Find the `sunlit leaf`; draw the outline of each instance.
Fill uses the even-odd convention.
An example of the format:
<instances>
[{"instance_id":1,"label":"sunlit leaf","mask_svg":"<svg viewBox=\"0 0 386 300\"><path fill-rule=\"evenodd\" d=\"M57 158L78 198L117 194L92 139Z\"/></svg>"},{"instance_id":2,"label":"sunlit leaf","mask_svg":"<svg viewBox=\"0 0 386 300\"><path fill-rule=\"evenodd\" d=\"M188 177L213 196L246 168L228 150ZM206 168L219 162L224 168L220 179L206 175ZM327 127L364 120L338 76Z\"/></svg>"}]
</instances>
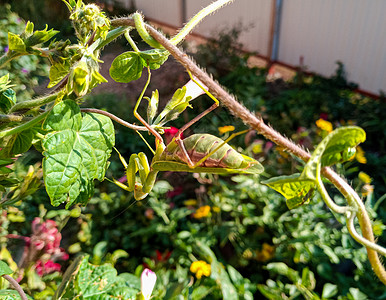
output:
<instances>
[{"instance_id":1,"label":"sunlit leaf","mask_svg":"<svg viewBox=\"0 0 386 300\"><path fill-rule=\"evenodd\" d=\"M147 68L147 66L151 69L157 69L168 59L169 53L167 50L161 49L153 49L149 50L140 52L140 55L144 61L144 64Z\"/></svg>"},{"instance_id":2,"label":"sunlit leaf","mask_svg":"<svg viewBox=\"0 0 386 300\"><path fill-rule=\"evenodd\" d=\"M52 65L50 69L49 76L50 81L47 87L48 88L54 87L56 85L68 74L70 70L70 66L68 64L64 63L57 63L53 65Z\"/></svg>"},{"instance_id":3,"label":"sunlit leaf","mask_svg":"<svg viewBox=\"0 0 386 300\"><path fill-rule=\"evenodd\" d=\"M148 123L151 124L157 112L159 100L159 95L158 90L156 90L152 92L152 94L151 98L146 97L147 101L148 99L147 117Z\"/></svg>"},{"instance_id":4,"label":"sunlit leaf","mask_svg":"<svg viewBox=\"0 0 386 300\"><path fill-rule=\"evenodd\" d=\"M317 146L308 162L307 163L302 173L301 178L306 179L316 180L317 173L319 167L327 166L346 161L352 157L355 153L355 147L361 142L365 141L366 135L362 128L354 126L347 127L342 127L333 131L323 139L321 143Z\"/></svg>"},{"instance_id":5,"label":"sunlit leaf","mask_svg":"<svg viewBox=\"0 0 386 300\"><path fill-rule=\"evenodd\" d=\"M172 98L166 105L162 112L159 114L154 123L154 124L159 125L163 125L172 120L176 119L187 107L191 107L189 103L191 99L191 96L185 97L186 93L186 87L184 86L183 88L177 89Z\"/></svg>"},{"instance_id":6,"label":"sunlit leaf","mask_svg":"<svg viewBox=\"0 0 386 300\"><path fill-rule=\"evenodd\" d=\"M97 114L86 114L82 117L80 110L77 104L70 100L65 100L55 106L47 118L43 126L46 130L52 131L45 136L43 143L44 155L43 165L44 177L47 192L51 199L52 205L56 206L67 201L67 207L75 203L86 204L93 193L93 179L103 180L108 159L114 144L114 131L112 123L110 119L104 116Z\"/></svg>"},{"instance_id":7,"label":"sunlit leaf","mask_svg":"<svg viewBox=\"0 0 386 300\"><path fill-rule=\"evenodd\" d=\"M16 104L16 95L15 91L10 88L7 89L2 91L0 91L0 111L2 111L4 113L8 113L8 112L12 106Z\"/></svg>"},{"instance_id":8,"label":"sunlit leaf","mask_svg":"<svg viewBox=\"0 0 386 300\"><path fill-rule=\"evenodd\" d=\"M129 51L121 54L114 59L110 68L110 75L115 82L127 83L138 79L142 76L142 71L145 65L144 61L138 53Z\"/></svg>"},{"instance_id":9,"label":"sunlit leaf","mask_svg":"<svg viewBox=\"0 0 386 300\"><path fill-rule=\"evenodd\" d=\"M13 272L8 265L8 264L3 261L0 261L0 276L7 275L9 275L13 273Z\"/></svg>"},{"instance_id":10,"label":"sunlit leaf","mask_svg":"<svg viewBox=\"0 0 386 300\"><path fill-rule=\"evenodd\" d=\"M269 179L269 180L262 182L283 195L286 199L286 203L289 209L292 209L301 205L309 202L315 187L315 181L308 179L300 179L300 174L294 174L289 176L281 176Z\"/></svg>"},{"instance_id":11,"label":"sunlit leaf","mask_svg":"<svg viewBox=\"0 0 386 300\"><path fill-rule=\"evenodd\" d=\"M22 53L26 53L26 46L21 38L17 35L10 32L8 32L8 42L9 50L11 50Z\"/></svg>"}]
</instances>

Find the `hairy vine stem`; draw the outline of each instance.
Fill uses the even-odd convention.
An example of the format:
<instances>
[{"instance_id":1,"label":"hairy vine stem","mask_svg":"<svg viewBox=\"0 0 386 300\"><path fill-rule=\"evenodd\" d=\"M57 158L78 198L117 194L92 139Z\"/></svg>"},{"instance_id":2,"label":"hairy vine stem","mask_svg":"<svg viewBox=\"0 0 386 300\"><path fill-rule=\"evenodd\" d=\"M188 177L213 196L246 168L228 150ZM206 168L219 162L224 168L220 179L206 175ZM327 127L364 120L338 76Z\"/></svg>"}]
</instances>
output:
<instances>
[{"instance_id":1,"label":"hairy vine stem","mask_svg":"<svg viewBox=\"0 0 386 300\"><path fill-rule=\"evenodd\" d=\"M265 124L261 117L257 117L241 104L231 95L227 92L204 71L197 66L187 55L167 39L166 37L151 26L146 24L145 26L150 35L164 47L179 62L202 82L205 82L210 92L219 99L229 109L232 114L241 119L248 125L259 133L304 161L308 161L310 157L309 153L276 131L271 127ZM343 195L347 199L353 199L358 206L358 211L356 215L358 218L363 237L374 244L374 235L372 230L371 221L363 203L359 197L350 185L330 168L325 167L321 171L322 175L331 181L334 185ZM369 260L377 277L386 285L386 272L376 251L366 246ZM112 26L135 26L134 20L130 18L120 18L111 21Z\"/></svg>"},{"instance_id":2,"label":"hairy vine stem","mask_svg":"<svg viewBox=\"0 0 386 300\"><path fill-rule=\"evenodd\" d=\"M12 276L6 275L1 276L4 278L11 283L11 284L19 294L22 300L28 300L28 299L25 293L21 287L16 280L11 277Z\"/></svg>"}]
</instances>

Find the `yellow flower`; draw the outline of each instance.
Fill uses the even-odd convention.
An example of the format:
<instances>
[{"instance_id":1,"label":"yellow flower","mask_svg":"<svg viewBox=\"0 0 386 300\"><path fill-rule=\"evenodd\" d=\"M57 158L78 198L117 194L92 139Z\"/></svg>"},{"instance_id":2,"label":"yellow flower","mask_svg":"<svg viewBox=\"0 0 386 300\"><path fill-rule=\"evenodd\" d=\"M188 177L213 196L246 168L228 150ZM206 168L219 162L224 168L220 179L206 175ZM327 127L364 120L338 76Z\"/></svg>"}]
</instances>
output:
<instances>
[{"instance_id":1,"label":"yellow flower","mask_svg":"<svg viewBox=\"0 0 386 300\"><path fill-rule=\"evenodd\" d=\"M206 205L204 206L203 206L197 209L196 211L193 215L194 218L198 219L203 218L208 216L210 212L210 206Z\"/></svg>"},{"instance_id":2,"label":"yellow flower","mask_svg":"<svg viewBox=\"0 0 386 300\"><path fill-rule=\"evenodd\" d=\"M221 211L220 207L215 206L213 207L212 208L213 212L216 212L217 213Z\"/></svg>"},{"instance_id":3,"label":"yellow flower","mask_svg":"<svg viewBox=\"0 0 386 300\"><path fill-rule=\"evenodd\" d=\"M359 146L358 146L356 150L356 159L358 162L362 164L366 164L367 163L367 159L366 159L364 150Z\"/></svg>"},{"instance_id":4,"label":"yellow flower","mask_svg":"<svg viewBox=\"0 0 386 300\"><path fill-rule=\"evenodd\" d=\"M317 128L318 126L319 128L328 132L330 132L334 129L333 128L332 124L328 121L325 120L321 118L316 121Z\"/></svg>"},{"instance_id":5,"label":"yellow flower","mask_svg":"<svg viewBox=\"0 0 386 300\"><path fill-rule=\"evenodd\" d=\"M211 273L211 265L206 263L205 261L196 261L192 263L190 267L190 270L193 274L194 272L197 279L201 279L201 278L203 275L208 277Z\"/></svg>"},{"instance_id":6,"label":"yellow flower","mask_svg":"<svg viewBox=\"0 0 386 300\"><path fill-rule=\"evenodd\" d=\"M358 174L358 178L363 182L367 184L371 183L372 182L372 178L367 174L365 172L361 172Z\"/></svg>"},{"instance_id":7,"label":"yellow flower","mask_svg":"<svg viewBox=\"0 0 386 300\"><path fill-rule=\"evenodd\" d=\"M234 131L235 129L235 127L231 125L226 126L220 127L218 129L220 134L223 134L227 132Z\"/></svg>"},{"instance_id":8,"label":"yellow flower","mask_svg":"<svg viewBox=\"0 0 386 300\"><path fill-rule=\"evenodd\" d=\"M266 243L263 243L262 248L263 249L259 251L256 251L256 260L262 262L268 261L274 257L275 247Z\"/></svg>"},{"instance_id":9,"label":"yellow flower","mask_svg":"<svg viewBox=\"0 0 386 300\"><path fill-rule=\"evenodd\" d=\"M195 206L197 204L197 200L193 199L189 199L185 201L184 200L184 205L187 206Z\"/></svg>"}]
</instances>

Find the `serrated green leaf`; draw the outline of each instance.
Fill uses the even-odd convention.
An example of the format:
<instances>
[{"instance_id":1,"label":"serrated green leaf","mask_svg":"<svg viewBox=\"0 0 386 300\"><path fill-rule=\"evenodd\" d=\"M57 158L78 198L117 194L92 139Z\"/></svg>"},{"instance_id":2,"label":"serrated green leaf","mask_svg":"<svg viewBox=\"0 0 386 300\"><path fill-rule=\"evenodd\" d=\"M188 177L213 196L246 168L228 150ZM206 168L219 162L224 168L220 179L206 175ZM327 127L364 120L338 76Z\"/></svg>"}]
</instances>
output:
<instances>
[{"instance_id":1,"label":"serrated green leaf","mask_svg":"<svg viewBox=\"0 0 386 300\"><path fill-rule=\"evenodd\" d=\"M0 276L7 275L9 275L13 273L13 272L8 265L8 264L3 261L0 261Z\"/></svg>"},{"instance_id":2,"label":"serrated green leaf","mask_svg":"<svg viewBox=\"0 0 386 300\"><path fill-rule=\"evenodd\" d=\"M17 35L10 32L8 32L8 42L9 50L11 50L22 53L26 53L26 46L21 38Z\"/></svg>"},{"instance_id":3,"label":"serrated green leaf","mask_svg":"<svg viewBox=\"0 0 386 300\"><path fill-rule=\"evenodd\" d=\"M49 72L49 77L50 81L47 87L47 88L51 88L58 84L69 72L70 70L70 66L66 63L57 63L53 65L52 65Z\"/></svg>"},{"instance_id":4,"label":"serrated green leaf","mask_svg":"<svg viewBox=\"0 0 386 300\"><path fill-rule=\"evenodd\" d=\"M0 299L3 300L19 300L21 299L19 294L18 292L14 290L7 289L5 290L0 290ZM34 299L29 296L27 294L27 299Z\"/></svg>"},{"instance_id":5,"label":"serrated green leaf","mask_svg":"<svg viewBox=\"0 0 386 300\"><path fill-rule=\"evenodd\" d=\"M11 107L16 104L16 93L10 88L7 89L3 91L0 91L0 111L1 111L6 114L7 114Z\"/></svg>"},{"instance_id":6,"label":"serrated green leaf","mask_svg":"<svg viewBox=\"0 0 386 300\"><path fill-rule=\"evenodd\" d=\"M144 66L148 67L153 70L157 69L168 59L169 53L167 50L161 49L150 49L152 50L148 50L140 52L140 55L144 61Z\"/></svg>"},{"instance_id":7,"label":"serrated green leaf","mask_svg":"<svg viewBox=\"0 0 386 300\"><path fill-rule=\"evenodd\" d=\"M111 78L117 82L126 83L139 79L142 75L142 71L145 65L144 61L138 53L129 51L121 54L114 59L109 71Z\"/></svg>"},{"instance_id":8,"label":"serrated green leaf","mask_svg":"<svg viewBox=\"0 0 386 300\"><path fill-rule=\"evenodd\" d=\"M322 167L327 166L346 161L352 157L355 153L355 147L360 143L365 141L366 135L362 128L354 126L350 126L348 127L342 127L335 130L325 137L322 141L316 148L306 165L301 175L301 179L307 179L316 180L318 169Z\"/></svg>"},{"instance_id":9,"label":"serrated green leaf","mask_svg":"<svg viewBox=\"0 0 386 300\"><path fill-rule=\"evenodd\" d=\"M301 179L299 174L295 174L288 176L281 176L273 178L262 182L283 195L286 199L286 203L289 209L292 209L301 205L309 202L315 187L315 183L313 180L305 178L306 179Z\"/></svg>"},{"instance_id":10,"label":"serrated green leaf","mask_svg":"<svg viewBox=\"0 0 386 300\"><path fill-rule=\"evenodd\" d=\"M148 99L147 117L148 123L151 124L157 112L158 108L159 99L159 95L158 90L156 90L152 92L152 94L151 98L146 97L147 101Z\"/></svg>"},{"instance_id":11,"label":"serrated green leaf","mask_svg":"<svg viewBox=\"0 0 386 300\"><path fill-rule=\"evenodd\" d=\"M81 294L85 299L106 300L111 299L111 300L119 298L122 299L135 299L136 295L140 290L131 287L130 288L123 277L117 276L117 272L110 264L106 264L98 266L91 265L88 261L88 257L84 258L79 267L79 271L77 275L75 287L77 294Z\"/></svg>"},{"instance_id":12,"label":"serrated green leaf","mask_svg":"<svg viewBox=\"0 0 386 300\"><path fill-rule=\"evenodd\" d=\"M45 137L43 143L44 154L43 166L44 178L47 192L51 199L52 205L56 206L67 201L66 208L75 203L86 204L93 193L94 186L93 179L103 180L108 159L115 141L113 124L109 118L98 114L86 114L82 117L78 106L73 100L65 100L55 106L43 124L43 128L50 131Z\"/></svg>"},{"instance_id":13,"label":"serrated green leaf","mask_svg":"<svg viewBox=\"0 0 386 300\"><path fill-rule=\"evenodd\" d=\"M48 26L46 24L46 28L43 30L37 30L25 40L25 44L27 47L31 47L36 45L41 44L48 41L49 40L58 33L60 32L52 29L48 30L47 31Z\"/></svg>"},{"instance_id":14,"label":"serrated green leaf","mask_svg":"<svg viewBox=\"0 0 386 300\"><path fill-rule=\"evenodd\" d=\"M32 129L27 129L16 134L9 136L6 137L1 140L1 145L2 143L3 147L1 150L1 155L4 157L11 157L17 154L23 153L29 150L32 144L32 139L33 141L34 134Z\"/></svg>"}]
</instances>

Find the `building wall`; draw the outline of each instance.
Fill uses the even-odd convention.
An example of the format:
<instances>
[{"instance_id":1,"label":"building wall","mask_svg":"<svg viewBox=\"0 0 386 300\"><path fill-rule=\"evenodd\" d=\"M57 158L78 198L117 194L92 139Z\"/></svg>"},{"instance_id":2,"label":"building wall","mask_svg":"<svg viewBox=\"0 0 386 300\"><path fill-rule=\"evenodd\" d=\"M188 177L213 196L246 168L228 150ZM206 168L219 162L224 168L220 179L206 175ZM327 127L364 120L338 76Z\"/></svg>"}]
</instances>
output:
<instances>
[{"instance_id":1,"label":"building wall","mask_svg":"<svg viewBox=\"0 0 386 300\"><path fill-rule=\"evenodd\" d=\"M278 53L278 61L293 66L298 66L302 55L307 70L328 76L334 73L337 67L336 61L341 61L345 66L349 80L358 83L363 90L378 94L380 90L386 91L386 0L381 0L283 0ZM201 22L194 32L207 37L212 36L221 29L234 26L240 23L249 29L242 33L240 40L248 51L257 51L260 55L269 57L269 44L271 25L271 12L273 0L236 0L231 4L221 9ZM182 0L135 0L137 7L149 18L177 27L182 26ZM212 2L212 0L186 0L186 14L188 19L201 9ZM128 0L118 0L123 2Z\"/></svg>"},{"instance_id":2,"label":"building wall","mask_svg":"<svg viewBox=\"0 0 386 300\"><path fill-rule=\"evenodd\" d=\"M344 64L349 80L360 84L360 88L377 94L381 90L386 91L386 0L373 0L369 1L363 0L316 0L312 1L306 0L295 0L287 1L283 1L279 50L279 60L291 65L298 65L300 56L304 56L304 63L310 71L329 76L337 69L336 61L340 61Z\"/></svg>"}]
</instances>

